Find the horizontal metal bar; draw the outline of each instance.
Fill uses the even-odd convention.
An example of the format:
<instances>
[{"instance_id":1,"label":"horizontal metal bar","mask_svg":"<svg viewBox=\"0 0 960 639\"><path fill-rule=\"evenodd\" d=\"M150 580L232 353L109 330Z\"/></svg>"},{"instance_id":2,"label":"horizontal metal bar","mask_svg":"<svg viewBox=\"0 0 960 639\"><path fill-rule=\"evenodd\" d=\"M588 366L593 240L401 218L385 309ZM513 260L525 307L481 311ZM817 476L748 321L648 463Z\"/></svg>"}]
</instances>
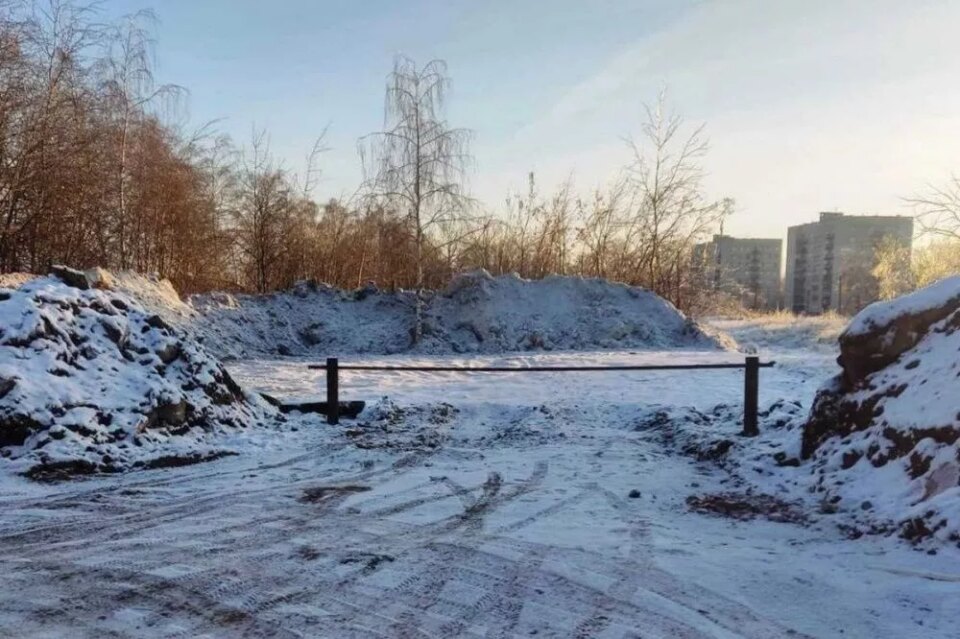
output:
<instances>
[{"instance_id":1,"label":"horizontal metal bar","mask_svg":"<svg viewBox=\"0 0 960 639\"><path fill-rule=\"evenodd\" d=\"M557 366L549 367L545 366L523 367L465 367L443 366L386 366L355 364L339 364L339 370L386 371L395 372L458 372L462 373L483 372L506 372L510 373L525 372L590 372L615 371L693 370L706 369L746 369L746 364L687 364L665 365L624 365L602 366ZM327 369L325 364L310 364L307 368L317 370ZM758 364L762 368L774 367L775 361Z\"/></svg>"}]
</instances>

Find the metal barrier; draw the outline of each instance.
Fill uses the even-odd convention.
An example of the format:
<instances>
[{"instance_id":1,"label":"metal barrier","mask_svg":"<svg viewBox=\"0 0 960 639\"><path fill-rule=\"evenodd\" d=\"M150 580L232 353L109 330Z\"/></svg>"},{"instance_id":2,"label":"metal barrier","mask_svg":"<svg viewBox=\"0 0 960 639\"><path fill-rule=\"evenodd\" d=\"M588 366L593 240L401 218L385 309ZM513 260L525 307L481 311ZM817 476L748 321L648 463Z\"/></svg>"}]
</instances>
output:
<instances>
[{"instance_id":1,"label":"metal barrier","mask_svg":"<svg viewBox=\"0 0 960 639\"><path fill-rule=\"evenodd\" d=\"M588 366L476 367L437 366L394 366L355 364L340 364L339 359L334 357L328 358L325 364L310 364L308 369L326 370L327 411L328 424L338 424L340 414L339 391L339 373L343 370L356 370L394 372L516 373L541 372L580 372L625 371L690 370L744 369L744 379L744 411L742 436L755 436L759 434L758 417L759 369L773 366L775 361L761 363L758 356L747 356L744 363L712 364L636 365Z\"/></svg>"}]
</instances>

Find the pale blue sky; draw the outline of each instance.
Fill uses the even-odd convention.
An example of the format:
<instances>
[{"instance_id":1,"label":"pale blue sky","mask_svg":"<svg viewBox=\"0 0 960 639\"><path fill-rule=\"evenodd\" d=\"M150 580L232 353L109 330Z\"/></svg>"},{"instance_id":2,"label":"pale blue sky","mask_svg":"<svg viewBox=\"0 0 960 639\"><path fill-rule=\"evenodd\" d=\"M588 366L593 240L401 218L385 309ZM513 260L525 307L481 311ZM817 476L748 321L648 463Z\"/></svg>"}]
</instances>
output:
<instances>
[{"instance_id":1,"label":"pale blue sky","mask_svg":"<svg viewBox=\"0 0 960 639\"><path fill-rule=\"evenodd\" d=\"M475 131L476 170L470 182L475 196L494 207L509 190L523 188L527 171L535 170L546 188L572 173L581 189L603 181L629 159L622 138L639 131L643 103L653 100L664 84L679 110L693 123L705 122L713 146L707 162L709 195L735 197L739 208L728 229L736 234L782 236L787 225L814 219L818 210L837 209L853 212L907 213L900 199L960 169L960 53L955 25L960 24L960 2L941 0L727 0L714 2L686 0L503 0L331 1L287 0L109 0L104 10L116 15L151 6L161 21L156 31L159 80L188 88L191 123L223 118L220 128L245 143L254 124L270 131L274 153L298 170L315 136L330 123L318 199L352 192L360 178L355 139L381 125L384 81L396 52L421 60L445 58L454 81L448 120Z\"/></svg>"}]
</instances>

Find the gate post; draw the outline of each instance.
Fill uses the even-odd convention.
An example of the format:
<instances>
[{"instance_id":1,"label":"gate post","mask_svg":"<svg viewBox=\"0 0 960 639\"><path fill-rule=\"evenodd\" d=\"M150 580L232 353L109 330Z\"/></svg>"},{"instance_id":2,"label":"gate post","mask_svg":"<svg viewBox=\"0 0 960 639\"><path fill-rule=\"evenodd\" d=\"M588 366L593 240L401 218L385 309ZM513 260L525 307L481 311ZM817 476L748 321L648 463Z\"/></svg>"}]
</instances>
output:
<instances>
[{"instance_id":1,"label":"gate post","mask_svg":"<svg viewBox=\"0 0 960 639\"><path fill-rule=\"evenodd\" d=\"M758 420L759 369L759 356L746 356L744 387L743 428L742 435L751 437L759 435Z\"/></svg>"},{"instance_id":2,"label":"gate post","mask_svg":"<svg viewBox=\"0 0 960 639\"><path fill-rule=\"evenodd\" d=\"M331 425L337 425L339 422L339 371L338 358L327 358L326 369L326 376L327 392L326 396L327 404L327 423Z\"/></svg>"}]
</instances>

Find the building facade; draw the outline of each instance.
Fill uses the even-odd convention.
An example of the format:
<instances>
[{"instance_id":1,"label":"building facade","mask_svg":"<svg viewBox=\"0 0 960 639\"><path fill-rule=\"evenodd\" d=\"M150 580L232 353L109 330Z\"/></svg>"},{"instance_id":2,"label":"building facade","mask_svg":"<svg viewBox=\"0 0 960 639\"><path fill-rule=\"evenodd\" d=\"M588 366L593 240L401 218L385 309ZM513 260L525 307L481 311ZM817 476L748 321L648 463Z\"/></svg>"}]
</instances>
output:
<instances>
[{"instance_id":1,"label":"building facade","mask_svg":"<svg viewBox=\"0 0 960 639\"><path fill-rule=\"evenodd\" d=\"M715 290L724 292L740 300L743 307L758 310L775 310L781 306L781 269L782 239L739 238L715 234L711 242L699 244L694 247L693 258L702 278Z\"/></svg>"},{"instance_id":2,"label":"building facade","mask_svg":"<svg viewBox=\"0 0 960 639\"><path fill-rule=\"evenodd\" d=\"M787 241L787 261L784 288L784 307L796 313L813 314L834 311L846 314L853 314L877 299L877 285L871 273L876 262L876 250L886 237L911 247L913 234L913 219L905 216L851 216L833 212L822 212L818 221L788 228Z\"/></svg>"}]
</instances>

